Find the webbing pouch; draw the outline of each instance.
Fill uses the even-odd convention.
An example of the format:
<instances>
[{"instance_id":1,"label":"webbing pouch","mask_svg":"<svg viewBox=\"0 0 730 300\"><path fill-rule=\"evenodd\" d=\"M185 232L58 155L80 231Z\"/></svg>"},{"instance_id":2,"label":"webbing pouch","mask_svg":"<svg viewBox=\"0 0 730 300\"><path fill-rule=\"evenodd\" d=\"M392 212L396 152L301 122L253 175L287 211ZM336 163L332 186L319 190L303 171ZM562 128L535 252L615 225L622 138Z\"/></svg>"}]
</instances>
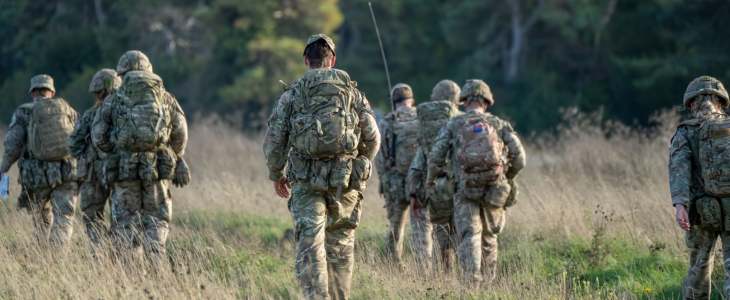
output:
<instances>
[{"instance_id":1,"label":"webbing pouch","mask_svg":"<svg viewBox=\"0 0 730 300\"><path fill-rule=\"evenodd\" d=\"M157 157L156 152L144 152L142 153L138 153L137 157L139 162L138 165L138 171L139 179L147 181L154 181L158 180L157 161Z\"/></svg>"},{"instance_id":2,"label":"webbing pouch","mask_svg":"<svg viewBox=\"0 0 730 300\"><path fill-rule=\"evenodd\" d=\"M500 175L500 179L493 183L487 186L483 204L487 204L498 207L503 207L510 195L511 187L509 183L506 178L502 175Z\"/></svg>"},{"instance_id":3,"label":"webbing pouch","mask_svg":"<svg viewBox=\"0 0 730 300\"><path fill-rule=\"evenodd\" d=\"M342 186L342 188L348 188L353 168L353 163L352 159L348 158L339 158L331 161L332 167L329 176L329 187L335 187Z\"/></svg>"},{"instance_id":4,"label":"webbing pouch","mask_svg":"<svg viewBox=\"0 0 730 300\"><path fill-rule=\"evenodd\" d=\"M73 157L69 156L61 162L61 178L63 182L73 181L77 181L78 179L77 175L78 171L78 161Z\"/></svg>"},{"instance_id":5,"label":"webbing pouch","mask_svg":"<svg viewBox=\"0 0 730 300\"><path fill-rule=\"evenodd\" d=\"M138 169L139 159L137 153L132 153L125 155L121 156L119 163L119 181L134 180L138 179Z\"/></svg>"},{"instance_id":6,"label":"webbing pouch","mask_svg":"<svg viewBox=\"0 0 730 300\"><path fill-rule=\"evenodd\" d=\"M309 179L310 162L312 162L300 155L291 155L291 171L294 177L297 181L304 181Z\"/></svg>"},{"instance_id":7,"label":"webbing pouch","mask_svg":"<svg viewBox=\"0 0 730 300\"><path fill-rule=\"evenodd\" d=\"M104 164L104 174L105 172L104 183L109 184L118 181L119 177L120 161L120 155L110 155L105 159Z\"/></svg>"},{"instance_id":8,"label":"webbing pouch","mask_svg":"<svg viewBox=\"0 0 730 300\"><path fill-rule=\"evenodd\" d=\"M696 200L695 204L699 218L700 223L700 227L704 230L711 232L719 232L723 229L723 225L722 210L720 203L717 198L713 197L703 197Z\"/></svg>"},{"instance_id":9,"label":"webbing pouch","mask_svg":"<svg viewBox=\"0 0 730 300\"><path fill-rule=\"evenodd\" d=\"M329 182L328 178L330 170L330 163L318 160L312 162L312 175L310 179L310 185L313 191L329 191Z\"/></svg>"},{"instance_id":10,"label":"webbing pouch","mask_svg":"<svg viewBox=\"0 0 730 300\"><path fill-rule=\"evenodd\" d=\"M352 174L350 178L350 188L360 191L364 191L366 189L366 185L367 181L370 177L372 172L372 164L370 160L365 157L361 156L355 159L353 165L353 170Z\"/></svg>"},{"instance_id":11,"label":"webbing pouch","mask_svg":"<svg viewBox=\"0 0 730 300\"><path fill-rule=\"evenodd\" d=\"M77 178L81 181L81 180L90 181L92 176L88 176L88 179L87 177L87 173L90 168L87 164L87 160L85 157L81 157L77 162L77 170L76 174Z\"/></svg>"},{"instance_id":12,"label":"webbing pouch","mask_svg":"<svg viewBox=\"0 0 730 300\"><path fill-rule=\"evenodd\" d=\"M54 161L52 162L46 162L46 172L48 184L50 186L52 186L60 184L64 181L62 180L61 167L61 161Z\"/></svg>"}]
</instances>

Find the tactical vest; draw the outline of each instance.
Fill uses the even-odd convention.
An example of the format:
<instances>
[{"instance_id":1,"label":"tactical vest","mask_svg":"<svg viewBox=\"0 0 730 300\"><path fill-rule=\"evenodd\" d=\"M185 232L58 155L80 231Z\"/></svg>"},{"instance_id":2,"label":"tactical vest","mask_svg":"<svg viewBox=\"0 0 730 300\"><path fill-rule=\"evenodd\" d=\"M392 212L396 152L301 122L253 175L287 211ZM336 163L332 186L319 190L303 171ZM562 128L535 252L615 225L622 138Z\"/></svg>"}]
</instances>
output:
<instances>
[{"instance_id":1,"label":"tactical vest","mask_svg":"<svg viewBox=\"0 0 730 300\"><path fill-rule=\"evenodd\" d=\"M407 175L412 161L416 154L418 149L418 134L419 128L418 117L416 108L398 109L393 114L393 120L391 124L391 131L389 155L392 165L392 169L401 174Z\"/></svg>"}]
</instances>

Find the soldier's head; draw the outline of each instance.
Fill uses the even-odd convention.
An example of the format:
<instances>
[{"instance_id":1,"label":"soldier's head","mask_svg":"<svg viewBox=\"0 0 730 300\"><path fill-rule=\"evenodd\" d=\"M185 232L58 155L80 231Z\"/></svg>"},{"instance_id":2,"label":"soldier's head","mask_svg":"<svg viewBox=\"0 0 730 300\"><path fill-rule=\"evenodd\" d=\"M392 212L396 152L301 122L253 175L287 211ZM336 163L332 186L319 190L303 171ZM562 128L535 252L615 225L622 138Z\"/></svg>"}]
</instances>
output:
<instances>
[{"instance_id":1,"label":"soldier's head","mask_svg":"<svg viewBox=\"0 0 730 300\"><path fill-rule=\"evenodd\" d=\"M94 93L97 99L97 104L112 92L121 86L121 79L114 70L110 69L102 69L96 73L91 82L89 88L89 93Z\"/></svg>"},{"instance_id":2,"label":"soldier's head","mask_svg":"<svg viewBox=\"0 0 730 300\"><path fill-rule=\"evenodd\" d=\"M55 94L55 89L53 79L48 75L42 74L36 76L31 79L31 86L29 92L32 97L37 97L52 98Z\"/></svg>"},{"instance_id":3,"label":"soldier's head","mask_svg":"<svg viewBox=\"0 0 730 300\"><path fill-rule=\"evenodd\" d=\"M134 50L130 50L123 55L120 59L116 68L116 72L120 77L124 76L127 72L132 71L144 71L153 72L153 69L148 57L140 51Z\"/></svg>"},{"instance_id":4,"label":"soldier's head","mask_svg":"<svg viewBox=\"0 0 730 300\"><path fill-rule=\"evenodd\" d=\"M398 83L391 89L390 96L391 100L396 108L405 107L411 107L414 103L413 93L412 89L408 84L402 83Z\"/></svg>"},{"instance_id":5,"label":"soldier's head","mask_svg":"<svg viewBox=\"0 0 730 300\"><path fill-rule=\"evenodd\" d=\"M696 118L707 119L711 119L717 116L725 115L721 108L727 108L730 103L727 92L721 82L714 78L709 76L702 76L689 83L683 101L685 108L690 108L693 114Z\"/></svg>"},{"instance_id":6,"label":"soldier's head","mask_svg":"<svg viewBox=\"0 0 730 300\"><path fill-rule=\"evenodd\" d=\"M445 100L450 101L459 105L464 103L459 100L461 89L454 81L446 79L439 82L433 89L431 96L431 101L438 101Z\"/></svg>"},{"instance_id":7,"label":"soldier's head","mask_svg":"<svg viewBox=\"0 0 730 300\"><path fill-rule=\"evenodd\" d=\"M332 68L335 64L336 56L334 43L329 37L323 34L318 34L310 37L307 42L303 55L305 64L309 70L323 68Z\"/></svg>"},{"instance_id":8,"label":"soldier's head","mask_svg":"<svg viewBox=\"0 0 730 300\"><path fill-rule=\"evenodd\" d=\"M489 106L494 104L493 96L488 85L479 79L469 79L461 90L459 101L463 103L466 110L475 109L485 110Z\"/></svg>"}]
</instances>

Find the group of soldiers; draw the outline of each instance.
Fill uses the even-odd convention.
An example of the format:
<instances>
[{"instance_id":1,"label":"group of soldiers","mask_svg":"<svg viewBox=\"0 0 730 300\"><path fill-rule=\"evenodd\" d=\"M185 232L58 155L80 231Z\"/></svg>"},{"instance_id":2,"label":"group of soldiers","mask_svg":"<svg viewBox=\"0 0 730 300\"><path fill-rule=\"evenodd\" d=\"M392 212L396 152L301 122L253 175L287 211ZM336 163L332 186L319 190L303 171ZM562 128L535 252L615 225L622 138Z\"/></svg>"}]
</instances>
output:
<instances>
[{"instance_id":1,"label":"group of soldiers","mask_svg":"<svg viewBox=\"0 0 730 300\"><path fill-rule=\"evenodd\" d=\"M165 90L161 78L154 73L148 57L139 51L129 51L120 58L116 70L104 69L97 72L90 83L89 92L96 96L96 103L80 116L64 99L56 97L53 79L47 75L39 75L32 78L29 92L34 101L22 105L14 112L4 144L4 150L0 173L7 173L12 165L18 161L21 190L18 205L31 211L39 241L46 241L61 254L67 250L73 231L72 222L78 197L93 255L97 256L104 239L112 241L118 254L130 253L136 256L146 253L150 261L165 262L165 246L172 214L172 201L169 186L170 181L182 187L190 182L191 174L183 157L187 141L187 123L184 113L174 96ZM106 224L104 206L110 202L111 214L109 228Z\"/></svg>"},{"instance_id":2,"label":"group of soldiers","mask_svg":"<svg viewBox=\"0 0 730 300\"><path fill-rule=\"evenodd\" d=\"M303 54L307 72L295 82L283 85L284 93L278 98L269 121L263 147L270 178L278 195L289 200L288 205L294 220L297 249L295 270L298 283L304 296L310 299L348 299L352 280L355 231L359 225L364 191L375 161L381 184L380 190L385 199L390 228L387 234L385 252L388 259L403 269L402 257L406 216L410 210L414 255L420 265L430 269L433 261L440 261L444 271L450 271L457 249L462 278L470 282L491 282L496 276L497 236L505 226L505 209L515 204L517 195L516 177L525 166L525 152L517 135L509 123L487 112L487 107L494 104L494 98L487 84L480 80L470 80L461 88L452 80L443 80L434 87L431 100L414 108L413 90L406 84L397 84L389 94L395 108L376 126L375 115L363 93L356 89L357 83L344 71L333 68L336 60L335 44L327 35L319 34L309 38ZM458 111L461 104L467 112Z\"/></svg>"}]
</instances>

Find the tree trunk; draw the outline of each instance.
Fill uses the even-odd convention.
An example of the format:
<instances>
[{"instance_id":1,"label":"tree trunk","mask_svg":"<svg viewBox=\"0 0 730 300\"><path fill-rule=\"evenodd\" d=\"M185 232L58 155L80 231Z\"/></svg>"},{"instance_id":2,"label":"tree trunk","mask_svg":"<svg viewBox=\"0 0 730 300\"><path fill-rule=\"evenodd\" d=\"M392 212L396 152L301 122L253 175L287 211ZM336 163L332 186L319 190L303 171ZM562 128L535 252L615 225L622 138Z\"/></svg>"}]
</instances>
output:
<instances>
[{"instance_id":1,"label":"tree trunk","mask_svg":"<svg viewBox=\"0 0 730 300\"><path fill-rule=\"evenodd\" d=\"M106 18L104 14L101 2L101 0L94 0L94 2L95 10L98 22L100 27L105 27Z\"/></svg>"}]
</instances>

